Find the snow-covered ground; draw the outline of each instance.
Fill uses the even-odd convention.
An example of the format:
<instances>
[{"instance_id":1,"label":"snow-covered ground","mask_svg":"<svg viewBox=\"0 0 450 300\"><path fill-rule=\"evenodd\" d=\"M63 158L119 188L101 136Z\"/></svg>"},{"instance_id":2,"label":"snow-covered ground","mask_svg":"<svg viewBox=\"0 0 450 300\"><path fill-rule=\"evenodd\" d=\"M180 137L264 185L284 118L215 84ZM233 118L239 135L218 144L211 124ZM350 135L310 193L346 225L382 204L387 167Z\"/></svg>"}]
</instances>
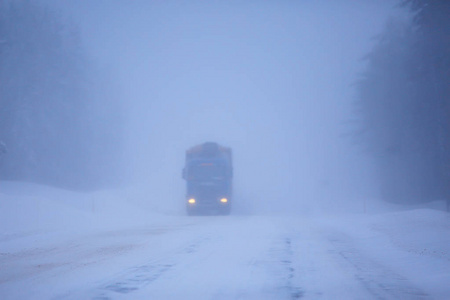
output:
<instances>
[{"instance_id":1,"label":"snow-covered ground","mask_svg":"<svg viewBox=\"0 0 450 300\"><path fill-rule=\"evenodd\" d=\"M300 299L450 299L450 215L444 211L423 207L408 209L378 205L376 209L370 209L357 213L317 213L294 215L245 215L188 217L183 215L156 213L141 205L143 199L135 199L138 194L127 191L107 191L83 194L31 184L0 182L0 299Z\"/></svg>"}]
</instances>

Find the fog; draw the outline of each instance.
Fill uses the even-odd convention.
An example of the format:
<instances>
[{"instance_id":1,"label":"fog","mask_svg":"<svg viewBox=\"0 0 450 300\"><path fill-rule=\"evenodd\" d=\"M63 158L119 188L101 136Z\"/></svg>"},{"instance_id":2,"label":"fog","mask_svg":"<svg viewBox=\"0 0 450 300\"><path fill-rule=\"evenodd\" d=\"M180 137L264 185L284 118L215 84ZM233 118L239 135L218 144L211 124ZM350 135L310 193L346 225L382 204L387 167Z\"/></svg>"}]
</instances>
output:
<instances>
[{"instance_id":1,"label":"fog","mask_svg":"<svg viewBox=\"0 0 450 300\"><path fill-rule=\"evenodd\" d=\"M450 129L448 122L449 77L447 32L449 1L357 0L242 1L122 0L0 0L0 299L424 299L450 299L450 234L449 203ZM230 151L210 143L199 152L185 150L208 141L233 149L233 191L230 199Z\"/></svg>"},{"instance_id":2,"label":"fog","mask_svg":"<svg viewBox=\"0 0 450 300\"><path fill-rule=\"evenodd\" d=\"M382 29L388 17L396 13L396 1L367 0L329 1L67 1L45 0L46 4L61 10L66 18L80 26L82 40L92 60L109 74L115 87L119 92L124 115L124 145L125 168L120 175L142 198L142 202L150 201L154 208L168 212L182 212L186 184L181 178L185 149L209 140L233 148L235 213L278 211L300 211L311 208L311 203L321 203L325 206L359 205L361 197L373 196L376 189L373 182L371 164L360 148L352 143L354 89L353 84L364 67L363 58L374 44L374 38ZM105 110L109 102L105 99Z\"/></svg>"}]
</instances>

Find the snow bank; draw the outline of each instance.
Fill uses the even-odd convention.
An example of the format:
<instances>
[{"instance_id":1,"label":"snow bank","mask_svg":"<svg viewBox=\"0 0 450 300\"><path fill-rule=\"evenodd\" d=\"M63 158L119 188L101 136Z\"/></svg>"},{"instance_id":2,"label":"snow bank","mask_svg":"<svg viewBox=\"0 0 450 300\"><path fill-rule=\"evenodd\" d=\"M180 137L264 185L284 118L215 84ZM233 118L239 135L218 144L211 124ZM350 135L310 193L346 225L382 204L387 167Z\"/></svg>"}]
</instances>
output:
<instances>
[{"instance_id":1,"label":"snow bank","mask_svg":"<svg viewBox=\"0 0 450 300\"><path fill-rule=\"evenodd\" d=\"M37 232L61 230L70 231L84 231L95 228L109 228L133 226L162 219L162 217L146 209L135 204L132 196L127 191L113 190L85 193L75 192L31 183L11 182L0 182L0 235L4 237L9 235L30 234Z\"/></svg>"}]
</instances>

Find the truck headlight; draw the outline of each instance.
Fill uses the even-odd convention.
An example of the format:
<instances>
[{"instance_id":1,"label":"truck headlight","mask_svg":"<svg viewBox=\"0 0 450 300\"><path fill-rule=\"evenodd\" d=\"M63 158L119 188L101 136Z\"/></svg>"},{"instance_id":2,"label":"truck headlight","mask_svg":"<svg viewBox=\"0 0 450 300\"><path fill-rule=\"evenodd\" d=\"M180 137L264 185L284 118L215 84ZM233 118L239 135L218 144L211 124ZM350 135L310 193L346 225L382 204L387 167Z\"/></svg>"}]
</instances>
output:
<instances>
[{"instance_id":1,"label":"truck headlight","mask_svg":"<svg viewBox=\"0 0 450 300\"><path fill-rule=\"evenodd\" d=\"M193 204L197 203L195 202L197 201L193 198L190 198L188 201L188 203Z\"/></svg>"},{"instance_id":2,"label":"truck headlight","mask_svg":"<svg viewBox=\"0 0 450 300\"><path fill-rule=\"evenodd\" d=\"M220 201L222 203L227 203L228 201L228 199L226 198L221 198Z\"/></svg>"}]
</instances>

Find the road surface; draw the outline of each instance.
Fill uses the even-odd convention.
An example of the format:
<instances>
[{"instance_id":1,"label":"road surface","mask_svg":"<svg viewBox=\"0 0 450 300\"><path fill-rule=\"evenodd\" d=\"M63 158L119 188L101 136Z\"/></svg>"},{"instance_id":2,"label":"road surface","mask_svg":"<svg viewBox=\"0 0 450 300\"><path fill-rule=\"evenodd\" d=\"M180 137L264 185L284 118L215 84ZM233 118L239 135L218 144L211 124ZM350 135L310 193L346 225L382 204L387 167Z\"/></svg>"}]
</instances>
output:
<instances>
[{"instance_id":1,"label":"road surface","mask_svg":"<svg viewBox=\"0 0 450 300\"><path fill-rule=\"evenodd\" d=\"M44 233L4 237L0 241L0 299L7 299L430 299L444 297L449 290L437 285L441 290L435 290L432 285L421 285L416 277L411 275L407 269L402 269L402 260L414 259L415 254L402 251L382 233L382 228L348 230L354 225L344 222L323 222L312 218L277 216L206 216L190 217L180 216L167 221L140 226L90 232L68 233L55 231ZM442 280L448 280L449 262L447 256L429 258L424 264L430 267L430 259L446 262Z\"/></svg>"}]
</instances>

